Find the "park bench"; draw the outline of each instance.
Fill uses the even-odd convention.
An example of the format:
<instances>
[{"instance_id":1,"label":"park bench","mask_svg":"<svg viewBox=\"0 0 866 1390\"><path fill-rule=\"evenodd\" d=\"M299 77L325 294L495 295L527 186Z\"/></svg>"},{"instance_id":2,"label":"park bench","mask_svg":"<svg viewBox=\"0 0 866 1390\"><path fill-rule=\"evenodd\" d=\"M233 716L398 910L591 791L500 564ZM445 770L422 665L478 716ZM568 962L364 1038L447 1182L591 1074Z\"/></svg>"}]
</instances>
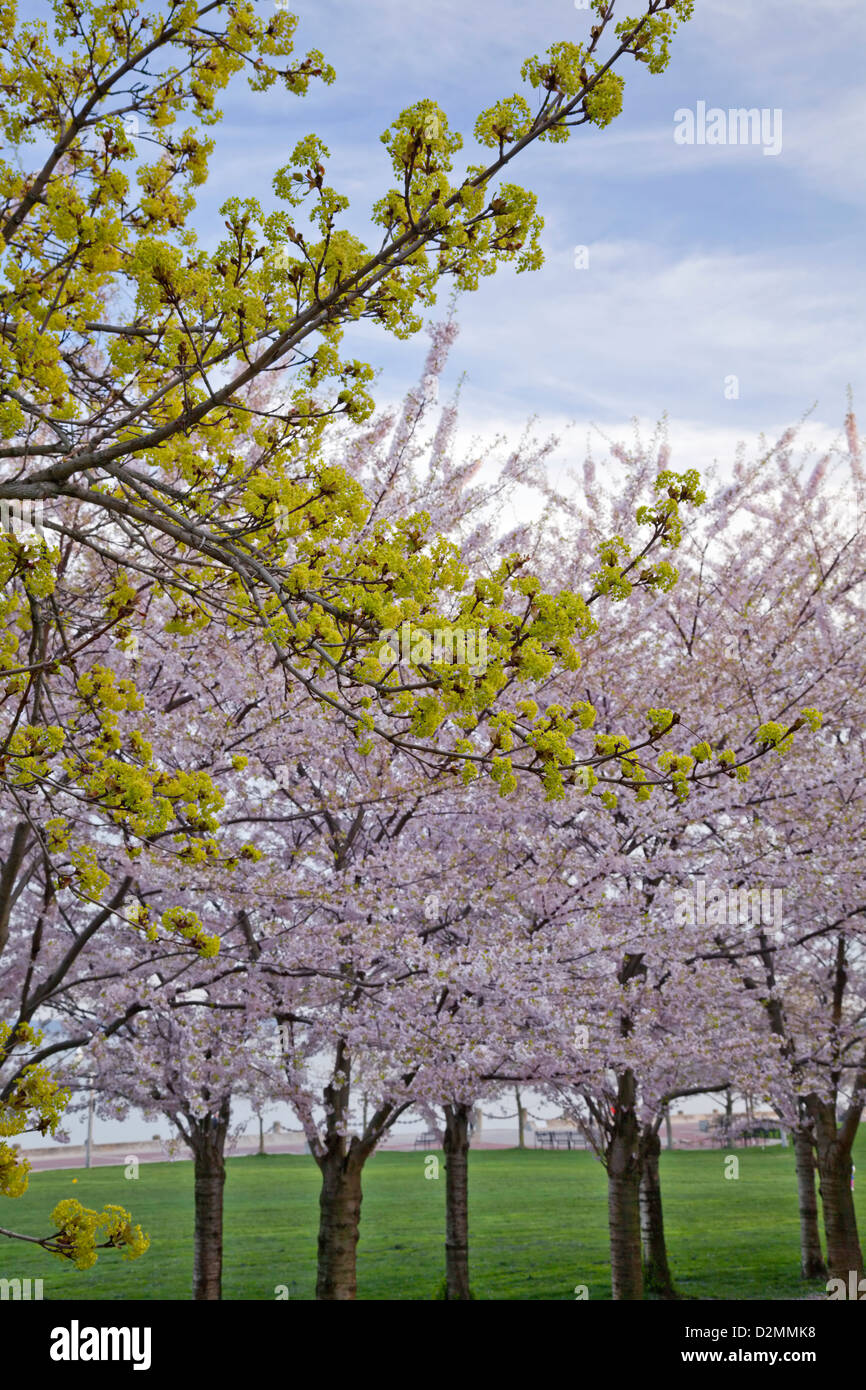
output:
<instances>
[{"instance_id":1,"label":"park bench","mask_svg":"<svg viewBox=\"0 0 866 1390\"><path fill-rule=\"evenodd\" d=\"M433 1131L427 1131L415 1137L414 1146L415 1149L423 1148L427 1149L440 1147L440 1139L438 1134Z\"/></svg>"},{"instance_id":2,"label":"park bench","mask_svg":"<svg viewBox=\"0 0 866 1390\"><path fill-rule=\"evenodd\" d=\"M582 1134L575 1130L535 1130L536 1146L545 1148L570 1149L585 1148L586 1144Z\"/></svg>"},{"instance_id":3,"label":"park bench","mask_svg":"<svg viewBox=\"0 0 866 1390\"><path fill-rule=\"evenodd\" d=\"M744 1141L755 1139L781 1139L781 1131L778 1126L770 1125L755 1125L742 1129L742 1136Z\"/></svg>"},{"instance_id":4,"label":"park bench","mask_svg":"<svg viewBox=\"0 0 866 1390\"><path fill-rule=\"evenodd\" d=\"M573 1149L586 1148L586 1143L585 1139L580 1131L576 1130L560 1131L558 1146Z\"/></svg>"}]
</instances>

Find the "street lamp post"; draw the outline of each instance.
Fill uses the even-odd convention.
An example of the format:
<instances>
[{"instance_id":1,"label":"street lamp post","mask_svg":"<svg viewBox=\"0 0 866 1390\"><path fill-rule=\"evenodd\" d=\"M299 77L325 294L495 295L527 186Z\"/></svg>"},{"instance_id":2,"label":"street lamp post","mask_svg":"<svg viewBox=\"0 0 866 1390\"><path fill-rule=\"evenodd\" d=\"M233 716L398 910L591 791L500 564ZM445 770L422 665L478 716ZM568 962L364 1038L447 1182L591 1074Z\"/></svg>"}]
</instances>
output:
<instances>
[{"instance_id":1,"label":"street lamp post","mask_svg":"<svg viewBox=\"0 0 866 1390\"><path fill-rule=\"evenodd\" d=\"M91 1165L94 1112L95 1104L95 1093L92 1083L89 1088L88 1115L85 1149L85 1168L89 1169ZM78 1047L70 1058L72 1067L76 1070L81 1067L87 1055L83 1047Z\"/></svg>"},{"instance_id":2,"label":"street lamp post","mask_svg":"<svg viewBox=\"0 0 866 1390\"><path fill-rule=\"evenodd\" d=\"M91 1157L93 1130L94 1106L95 1093L91 1087L89 1094L87 1132L85 1150L85 1169L91 1168Z\"/></svg>"}]
</instances>

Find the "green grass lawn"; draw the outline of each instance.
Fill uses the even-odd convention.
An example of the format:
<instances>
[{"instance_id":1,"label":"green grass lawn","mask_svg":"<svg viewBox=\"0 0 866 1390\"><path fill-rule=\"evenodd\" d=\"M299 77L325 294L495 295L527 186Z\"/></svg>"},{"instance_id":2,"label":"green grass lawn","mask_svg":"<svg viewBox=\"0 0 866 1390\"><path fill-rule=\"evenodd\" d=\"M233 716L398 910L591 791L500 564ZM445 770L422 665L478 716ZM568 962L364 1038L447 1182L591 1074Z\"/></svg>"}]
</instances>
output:
<instances>
[{"instance_id":1,"label":"green grass lawn","mask_svg":"<svg viewBox=\"0 0 866 1390\"><path fill-rule=\"evenodd\" d=\"M479 1300L571 1300L577 1285L587 1285L590 1299L610 1299L606 1220L606 1186L603 1166L587 1153L506 1150L475 1152L470 1162L471 1278ZM797 1208L793 1150L738 1150L739 1180L724 1179L724 1151L663 1153L661 1163L669 1253L679 1291L692 1298L779 1299L800 1297L811 1288L799 1279ZM119 1167L34 1173L26 1196L2 1203L2 1224L32 1235L49 1230L48 1214L57 1200L70 1195L95 1208L111 1201L128 1207L151 1236L150 1252L134 1264L105 1251L94 1268L81 1273L36 1248L5 1240L0 1241L0 1277L43 1277L45 1299L188 1299L192 1261L192 1164L141 1164L139 1180L127 1180ZM269 1301L279 1285L287 1286L291 1300L314 1297L318 1172L310 1156L272 1156L229 1159L226 1192L224 1298ZM378 1153L367 1164L358 1269L358 1297L371 1300L432 1299L443 1276L444 1173L436 1180L425 1179L425 1154ZM856 1194L861 1229L866 1229L866 1137L855 1160L862 1175Z\"/></svg>"}]
</instances>

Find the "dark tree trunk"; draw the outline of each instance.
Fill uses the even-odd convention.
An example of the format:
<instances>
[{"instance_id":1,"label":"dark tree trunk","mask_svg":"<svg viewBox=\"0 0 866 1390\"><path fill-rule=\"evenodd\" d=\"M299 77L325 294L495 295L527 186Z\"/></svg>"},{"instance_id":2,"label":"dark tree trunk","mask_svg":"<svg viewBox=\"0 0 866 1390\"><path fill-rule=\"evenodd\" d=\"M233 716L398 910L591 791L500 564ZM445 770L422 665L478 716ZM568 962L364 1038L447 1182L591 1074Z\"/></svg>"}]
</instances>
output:
<instances>
[{"instance_id":1,"label":"dark tree trunk","mask_svg":"<svg viewBox=\"0 0 866 1390\"><path fill-rule=\"evenodd\" d=\"M366 1155L357 1147L346 1149L343 1141L319 1159L322 1182L320 1197L320 1218L318 1240L318 1265L316 1295L317 1300L353 1301L356 1296L356 1251L358 1242L362 1199L361 1175Z\"/></svg>"},{"instance_id":2,"label":"dark tree trunk","mask_svg":"<svg viewBox=\"0 0 866 1390\"><path fill-rule=\"evenodd\" d=\"M615 1301L641 1300L643 1296L639 1191L640 1185L639 1137L635 1109L635 1082L633 1073L628 1071L620 1078L610 1140L606 1151L612 1292Z\"/></svg>"},{"instance_id":3,"label":"dark tree trunk","mask_svg":"<svg viewBox=\"0 0 866 1390\"><path fill-rule=\"evenodd\" d=\"M853 1136L847 1141L838 1133L834 1104L820 1099L815 1093L807 1097L808 1112L814 1123L815 1140L827 1253L827 1266L831 1277L846 1278L851 1271L855 1271L859 1280L863 1273L863 1259L858 1234L851 1185L851 1147Z\"/></svg>"},{"instance_id":4,"label":"dark tree trunk","mask_svg":"<svg viewBox=\"0 0 866 1390\"><path fill-rule=\"evenodd\" d=\"M444 1146L446 1177L446 1299L450 1301L468 1301L471 1297L469 1281L468 1191L468 1155L469 1151L468 1124L470 1107L466 1105L446 1105Z\"/></svg>"},{"instance_id":5,"label":"dark tree trunk","mask_svg":"<svg viewBox=\"0 0 866 1390\"><path fill-rule=\"evenodd\" d=\"M362 1199L362 1173L365 1162L385 1133L408 1107L408 1102L398 1105L384 1101L367 1120L367 1100L364 1096L364 1124L362 1136L353 1135L347 1139L345 1131L350 1112L352 1057L344 1038L339 1038L335 1052L334 1080L324 1088L325 1134L323 1139L308 1135L321 1175L316 1299L332 1301L350 1301L356 1298L356 1254L359 1237Z\"/></svg>"},{"instance_id":6,"label":"dark tree trunk","mask_svg":"<svg viewBox=\"0 0 866 1390\"><path fill-rule=\"evenodd\" d=\"M733 1121L733 1100L732 1089L729 1085L726 1090L725 1113L723 1124L723 1133L722 1142L726 1145L731 1143L731 1136Z\"/></svg>"},{"instance_id":7,"label":"dark tree trunk","mask_svg":"<svg viewBox=\"0 0 866 1390\"><path fill-rule=\"evenodd\" d=\"M808 1130L802 1126L797 1126L793 1134L799 1203L801 1257L801 1276L806 1279L826 1276L827 1270L822 1251L818 1217L818 1208L815 1181L815 1158L811 1136Z\"/></svg>"},{"instance_id":8,"label":"dark tree trunk","mask_svg":"<svg viewBox=\"0 0 866 1390\"><path fill-rule=\"evenodd\" d=\"M518 1130L518 1147L523 1150L526 1146L525 1141L525 1112L522 1103L522 1095L519 1087L515 1087L515 1093L517 1108Z\"/></svg>"},{"instance_id":9,"label":"dark tree trunk","mask_svg":"<svg viewBox=\"0 0 866 1390\"><path fill-rule=\"evenodd\" d=\"M671 1299L676 1297L666 1251L659 1165L660 1141L655 1129L649 1127L644 1129L641 1139L641 1170L639 1196L644 1290Z\"/></svg>"},{"instance_id":10,"label":"dark tree trunk","mask_svg":"<svg viewBox=\"0 0 866 1390\"><path fill-rule=\"evenodd\" d=\"M223 1254L223 1212L225 1177L224 1149L230 1116L230 1102L225 1100L218 1113L200 1118L186 1115L194 1158L194 1191L195 1211L193 1297L194 1301L217 1301L221 1299L221 1285Z\"/></svg>"}]
</instances>

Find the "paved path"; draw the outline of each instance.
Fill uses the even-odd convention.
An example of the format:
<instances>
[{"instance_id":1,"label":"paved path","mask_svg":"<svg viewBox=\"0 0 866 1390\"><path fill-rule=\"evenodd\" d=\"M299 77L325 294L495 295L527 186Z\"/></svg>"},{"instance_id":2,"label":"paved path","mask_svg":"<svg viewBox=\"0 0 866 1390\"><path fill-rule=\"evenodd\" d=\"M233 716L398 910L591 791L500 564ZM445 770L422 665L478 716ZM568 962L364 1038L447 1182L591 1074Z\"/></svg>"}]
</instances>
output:
<instances>
[{"instance_id":1,"label":"paved path","mask_svg":"<svg viewBox=\"0 0 866 1390\"><path fill-rule=\"evenodd\" d=\"M141 1163L167 1162L170 1158L163 1144L148 1140L124 1144L92 1145L91 1167L122 1167L133 1156ZM84 1145L69 1145L44 1149L21 1149L29 1158L33 1171L79 1169L85 1166ZM265 1146L267 1154L302 1154L307 1150L302 1132L265 1135ZM516 1147L517 1136L506 1130L490 1130L474 1147L478 1149L501 1149ZM415 1152L415 1135L389 1136L379 1148L389 1151ZM242 1137L228 1152L230 1156L247 1156L258 1153L259 1137ZM173 1161L187 1161L190 1156L185 1146L181 1144Z\"/></svg>"},{"instance_id":2,"label":"paved path","mask_svg":"<svg viewBox=\"0 0 866 1390\"><path fill-rule=\"evenodd\" d=\"M153 1140L126 1143L93 1144L91 1167L121 1167L133 1156L141 1163L166 1162L169 1156L163 1144ZM84 1168L85 1164L84 1145L69 1145L42 1149L22 1149L28 1158L34 1171ZM688 1149L709 1147L713 1142L708 1134L699 1132L696 1122L690 1123L688 1117L678 1118L673 1124L675 1147ZM299 1131L265 1135L266 1152L270 1154L303 1154L306 1150L304 1135ZM517 1129L485 1127L481 1138L472 1144L474 1149L505 1149L517 1147ZM430 1150L415 1149L416 1132L387 1136L379 1148L391 1152L425 1152ZM238 1140L229 1151L230 1156L248 1156L258 1152L259 1137L247 1135ZM179 1145L174 1161L187 1161L190 1157L184 1145ZM527 1148L535 1148L534 1134L529 1131L526 1137ZM665 1136L663 1128L660 1136L664 1146Z\"/></svg>"}]
</instances>

